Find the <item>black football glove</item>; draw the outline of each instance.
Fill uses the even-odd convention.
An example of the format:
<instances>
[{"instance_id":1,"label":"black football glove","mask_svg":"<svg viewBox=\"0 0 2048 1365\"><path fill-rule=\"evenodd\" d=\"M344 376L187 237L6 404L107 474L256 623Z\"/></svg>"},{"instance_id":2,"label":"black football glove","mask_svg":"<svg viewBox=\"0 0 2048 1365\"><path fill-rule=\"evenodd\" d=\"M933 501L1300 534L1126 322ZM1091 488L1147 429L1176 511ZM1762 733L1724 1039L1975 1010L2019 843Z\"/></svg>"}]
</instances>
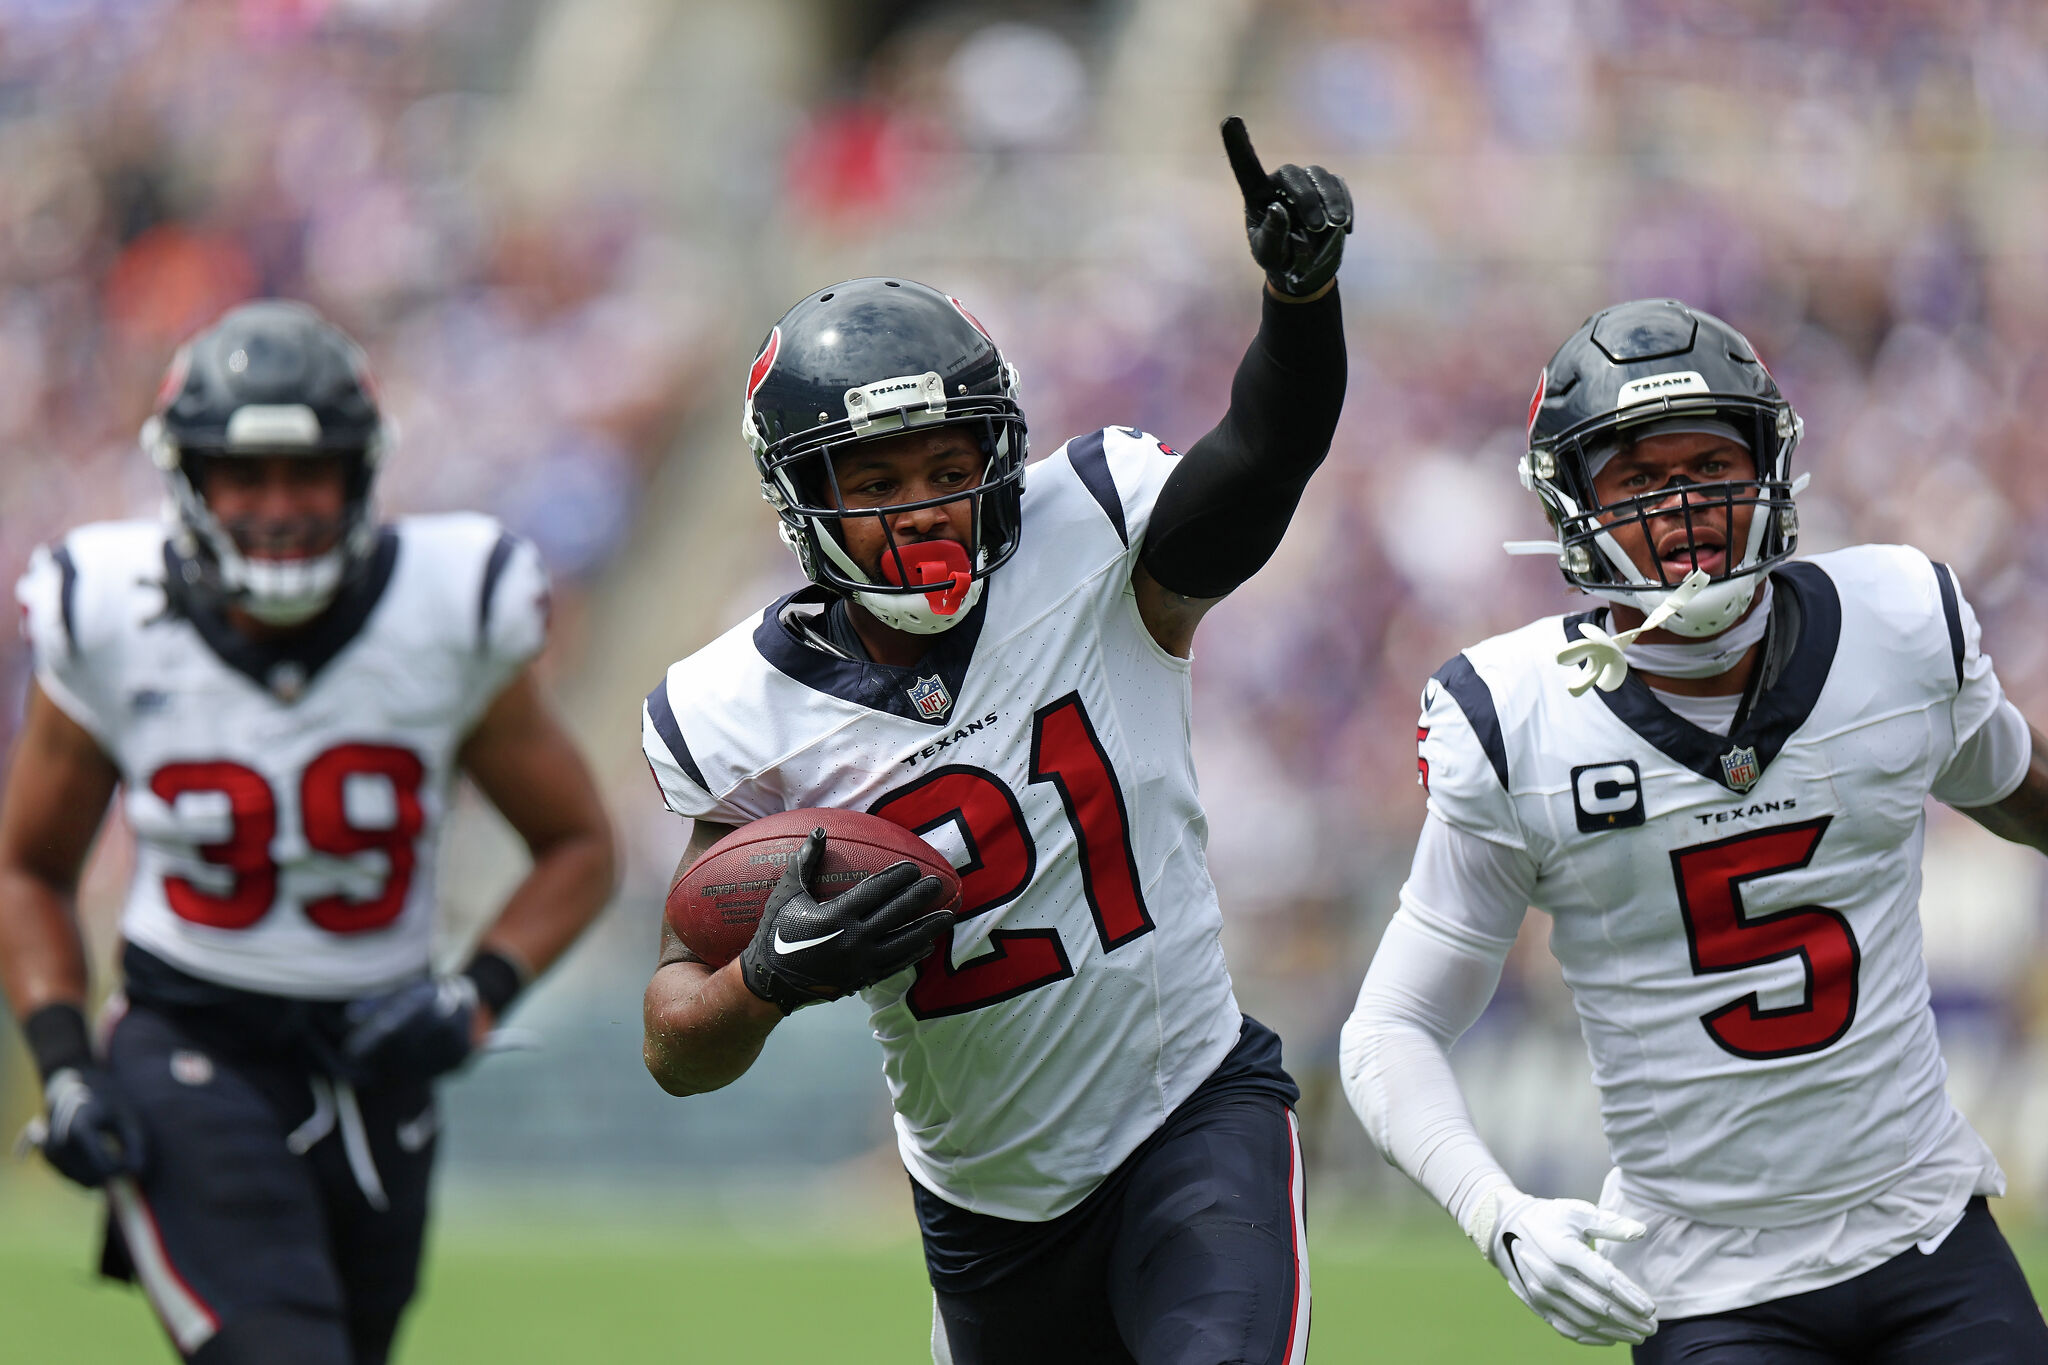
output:
<instances>
[{"instance_id":1,"label":"black football glove","mask_svg":"<svg viewBox=\"0 0 2048 1365\"><path fill-rule=\"evenodd\" d=\"M468 974L419 980L390 992L353 1001L345 1011L351 1027L342 1041L342 1063L348 1079L359 1085L427 1080L459 1068L470 1056L479 998L476 983Z\"/></svg>"},{"instance_id":2,"label":"black football glove","mask_svg":"<svg viewBox=\"0 0 2048 1365\"><path fill-rule=\"evenodd\" d=\"M1345 236L1353 230L1353 210L1348 188L1340 177L1320 166L1283 165L1269 175L1263 168L1241 119L1233 115L1222 123L1222 135L1230 164L1244 198L1247 230L1251 253L1278 294L1298 298L1313 294L1337 275Z\"/></svg>"},{"instance_id":3,"label":"black football glove","mask_svg":"<svg viewBox=\"0 0 2048 1365\"><path fill-rule=\"evenodd\" d=\"M96 1065L66 1067L53 1072L45 1083L46 1118L37 1142L47 1160L64 1176L84 1187L96 1188L111 1178L141 1172L146 1154L144 1135L137 1117L120 1095L108 1073Z\"/></svg>"},{"instance_id":4,"label":"black football glove","mask_svg":"<svg viewBox=\"0 0 2048 1365\"><path fill-rule=\"evenodd\" d=\"M743 981L754 994L788 1012L872 985L921 959L953 917L946 911L925 912L943 889L935 876L919 877L916 865L906 860L883 869L825 902L817 902L808 889L825 852L826 834L817 828L787 865L766 903L754 937L740 956Z\"/></svg>"}]
</instances>

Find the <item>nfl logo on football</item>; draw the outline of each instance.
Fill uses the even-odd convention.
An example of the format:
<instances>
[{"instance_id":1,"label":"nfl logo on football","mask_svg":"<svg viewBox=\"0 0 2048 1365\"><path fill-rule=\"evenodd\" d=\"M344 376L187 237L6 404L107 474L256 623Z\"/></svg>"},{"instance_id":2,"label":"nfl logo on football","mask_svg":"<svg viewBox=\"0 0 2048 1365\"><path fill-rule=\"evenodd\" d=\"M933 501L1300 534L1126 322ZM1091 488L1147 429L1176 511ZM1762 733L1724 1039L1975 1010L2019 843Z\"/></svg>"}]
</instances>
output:
<instances>
[{"instance_id":1,"label":"nfl logo on football","mask_svg":"<svg viewBox=\"0 0 2048 1365\"><path fill-rule=\"evenodd\" d=\"M908 688L908 695L922 717L931 720L943 718L952 707L952 697L940 677L934 676L919 678Z\"/></svg>"},{"instance_id":2,"label":"nfl logo on football","mask_svg":"<svg viewBox=\"0 0 2048 1365\"><path fill-rule=\"evenodd\" d=\"M1738 746L1722 757L1720 761L1726 782L1731 788L1744 793L1758 782L1761 773L1754 747Z\"/></svg>"}]
</instances>

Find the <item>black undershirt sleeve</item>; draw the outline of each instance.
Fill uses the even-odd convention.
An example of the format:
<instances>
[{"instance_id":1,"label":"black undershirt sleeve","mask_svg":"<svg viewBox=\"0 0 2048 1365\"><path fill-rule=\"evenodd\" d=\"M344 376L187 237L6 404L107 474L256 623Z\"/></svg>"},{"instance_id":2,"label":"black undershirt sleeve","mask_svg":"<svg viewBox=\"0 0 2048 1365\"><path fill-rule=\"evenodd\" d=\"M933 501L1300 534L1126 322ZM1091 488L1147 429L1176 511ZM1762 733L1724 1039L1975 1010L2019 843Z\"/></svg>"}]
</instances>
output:
<instances>
[{"instance_id":1,"label":"black undershirt sleeve","mask_svg":"<svg viewBox=\"0 0 2048 1365\"><path fill-rule=\"evenodd\" d=\"M1338 292L1334 289L1313 303L1285 303L1265 295L1260 329L1235 374L1229 408L1216 427L1193 444L1166 480L1153 510L1139 558L1154 579L1170 591L1195 599L1226 596L1265 564L1278 546L1308 480L1327 454L1342 405L1348 373Z\"/></svg>"}]
</instances>

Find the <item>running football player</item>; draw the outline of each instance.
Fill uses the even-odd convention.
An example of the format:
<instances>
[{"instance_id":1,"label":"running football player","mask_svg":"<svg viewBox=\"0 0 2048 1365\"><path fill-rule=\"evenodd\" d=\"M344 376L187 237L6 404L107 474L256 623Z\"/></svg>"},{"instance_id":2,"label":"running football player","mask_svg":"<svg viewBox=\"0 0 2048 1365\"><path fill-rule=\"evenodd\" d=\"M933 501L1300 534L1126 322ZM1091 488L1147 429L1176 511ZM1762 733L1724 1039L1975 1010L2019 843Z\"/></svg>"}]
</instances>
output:
<instances>
[{"instance_id":1,"label":"running football player","mask_svg":"<svg viewBox=\"0 0 2048 1365\"><path fill-rule=\"evenodd\" d=\"M1236 375L1228 414L1183 456L1131 427L1079 435L1029 470L1015 370L959 301L910 280L873 278L838 283L797 303L769 333L746 385L745 431L784 538L812 583L671 668L644 707L644 746L670 808L697 821L684 864L736 825L788 808L870 810L925 835L963 871L958 915L931 915L910 863L879 874L859 935L830 927L841 900L813 903L794 859L749 950L713 972L668 933L645 1001L647 1066L676 1095L718 1089L746 1071L787 1012L861 990L879 1040L935 1295L934 1357L943 1363L1300 1361L1310 1315L1294 1085L1281 1066L1279 1039L1239 1012L1224 961L1189 748L1189 650L1201 616L1270 557L1334 433L1347 373L1335 277L1352 210L1343 182L1320 167L1262 170L1239 120L1223 126L1255 260L1266 270L1262 324Z\"/></svg>"},{"instance_id":2,"label":"running football player","mask_svg":"<svg viewBox=\"0 0 2048 1365\"><path fill-rule=\"evenodd\" d=\"M1917 919L1925 800L1930 794L2011 840L2048 848L2048 749L2002 692L1955 574L1907 546L1861 546L1795 561L1798 419L1745 338L1717 319L1667 299L1610 307L1567 339L1540 375L1520 475L1548 512L1564 577L1608 606L1485 640L1447 662L1426 686L1418 733L1428 812L1408 882L1342 1036L1346 1091L1379 1148L1445 1206L1522 1299L1567 1337L1594 1344L1633 1342L1636 1361L1763 1365L2048 1360L2048 1329L1984 1200L2005 1187L1997 1161L1947 1097ZM1597 1205L1518 1190L1473 1130L1446 1051L1486 1006L1528 906L1552 916L1550 941L1581 1016L1614 1167Z\"/></svg>"},{"instance_id":3,"label":"running football player","mask_svg":"<svg viewBox=\"0 0 2048 1365\"><path fill-rule=\"evenodd\" d=\"M599 910L612 885L612 838L590 776L527 669L544 640L547 584L535 550L480 515L419 516L380 526L370 499L385 428L360 350L306 306L269 300L239 307L178 351L143 436L171 490L172 520L88 524L36 554L18 589L37 668L0 810L0 976L45 1082L44 1156L70 1179L109 1193L108 1273L139 1279L180 1354L204 1365L373 1365L384 1360L417 1278L436 1125L431 1080L461 1065L520 994ZM466 773L526 841L533 864L458 975L430 976L436 844L458 773ZM74 912L80 868L117 786L138 850L121 923L123 984L94 1039L86 1029L87 967Z\"/></svg>"}]
</instances>

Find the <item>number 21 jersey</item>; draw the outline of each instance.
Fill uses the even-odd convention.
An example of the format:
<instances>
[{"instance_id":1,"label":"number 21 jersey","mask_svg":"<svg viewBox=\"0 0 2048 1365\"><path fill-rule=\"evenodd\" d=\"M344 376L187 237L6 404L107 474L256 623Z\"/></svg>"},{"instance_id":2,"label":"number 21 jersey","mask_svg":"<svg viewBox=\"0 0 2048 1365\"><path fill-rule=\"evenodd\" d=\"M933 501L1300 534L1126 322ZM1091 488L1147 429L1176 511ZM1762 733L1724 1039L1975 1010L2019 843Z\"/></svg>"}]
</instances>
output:
<instances>
[{"instance_id":1,"label":"number 21 jersey","mask_svg":"<svg viewBox=\"0 0 2048 1365\"><path fill-rule=\"evenodd\" d=\"M1019 554L989 579L982 603L934 642L920 666L898 670L832 651L814 627L824 601L813 589L794 594L672 667L643 710L643 745L669 806L681 815L737 825L783 810L823 807L871 811L922 834L962 872L959 917L924 962L864 992L884 1054L901 1154L914 1178L955 1205L998 1217L1039 1222L1073 1207L1146 1138L1223 1060L1242 1026L1220 947L1221 912L1204 860L1206 833L1190 753L1188 663L1160 649L1140 619L1130 578L1153 501L1175 460L1154 438L1117 427L1076 439L1028 472Z\"/></svg>"},{"instance_id":2,"label":"number 21 jersey","mask_svg":"<svg viewBox=\"0 0 2048 1365\"><path fill-rule=\"evenodd\" d=\"M543 644L547 582L535 550L478 514L405 518L383 529L376 549L327 611L303 630L266 643L239 634L215 607L167 590L184 563L168 551L162 522L88 524L36 555L17 588L42 692L92 736L120 771L122 808L137 837L136 866L122 916L122 937L194 977L240 989L308 999L343 999L386 988L427 971L433 935L435 847L463 741L496 695Z\"/></svg>"}]
</instances>

